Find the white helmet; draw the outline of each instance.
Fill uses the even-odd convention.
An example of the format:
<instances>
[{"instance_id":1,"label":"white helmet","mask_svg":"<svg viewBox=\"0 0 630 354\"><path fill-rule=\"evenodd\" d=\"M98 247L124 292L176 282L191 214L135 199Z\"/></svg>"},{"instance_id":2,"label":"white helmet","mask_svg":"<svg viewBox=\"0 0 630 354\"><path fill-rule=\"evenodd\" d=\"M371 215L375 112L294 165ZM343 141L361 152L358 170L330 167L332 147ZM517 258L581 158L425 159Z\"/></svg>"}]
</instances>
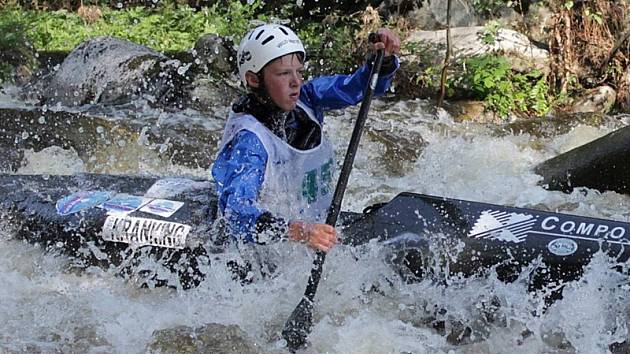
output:
<instances>
[{"instance_id":1,"label":"white helmet","mask_svg":"<svg viewBox=\"0 0 630 354\"><path fill-rule=\"evenodd\" d=\"M246 35L242 39L237 52L238 68L241 81L247 86L245 75L249 70L257 74L266 64L275 59L285 55L297 52L302 54L302 59L305 60L305 51L302 42L292 30L285 26L277 24L266 24L257 27L252 30Z\"/></svg>"}]
</instances>

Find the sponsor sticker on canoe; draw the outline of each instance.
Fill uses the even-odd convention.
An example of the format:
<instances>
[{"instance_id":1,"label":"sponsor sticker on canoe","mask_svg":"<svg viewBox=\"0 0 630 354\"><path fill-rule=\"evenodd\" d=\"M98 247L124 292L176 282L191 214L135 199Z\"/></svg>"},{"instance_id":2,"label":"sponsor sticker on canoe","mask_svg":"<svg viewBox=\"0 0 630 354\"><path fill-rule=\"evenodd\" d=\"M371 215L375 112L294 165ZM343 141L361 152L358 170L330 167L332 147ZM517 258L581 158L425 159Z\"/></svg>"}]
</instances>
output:
<instances>
[{"instance_id":1,"label":"sponsor sticker on canoe","mask_svg":"<svg viewBox=\"0 0 630 354\"><path fill-rule=\"evenodd\" d=\"M147 218L133 217L121 214L112 214L107 217L102 229L101 235L104 240L114 242L122 242L137 246L142 246L149 245L153 246L180 249L185 247L186 238L191 229L190 225Z\"/></svg>"},{"instance_id":2,"label":"sponsor sticker on canoe","mask_svg":"<svg viewBox=\"0 0 630 354\"><path fill-rule=\"evenodd\" d=\"M157 181L149 188L145 194L145 197L156 198L171 198L184 192L198 190L212 187L209 181L198 181L177 177L172 177L168 178L164 178Z\"/></svg>"},{"instance_id":3,"label":"sponsor sticker on canoe","mask_svg":"<svg viewBox=\"0 0 630 354\"><path fill-rule=\"evenodd\" d=\"M504 241L518 243L525 241L529 230L531 230L536 220L530 215L519 213L510 213L499 210L487 210L482 212L469 233L469 237Z\"/></svg>"},{"instance_id":4,"label":"sponsor sticker on canoe","mask_svg":"<svg viewBox=\"0 0 630 354\"><path fill-rule=\"evenodd\" d=\"M174 201L163 199L154 199L147 204L140 208L140 211L157 215L167 218L171 216L185 204L179 201Z\"/></svg>"},{"instance_id":5,"label":"sponsor sticker on canoe","mask_svg":"<svg viewBox=\"0 0 630 354\"><path fill-rule=\"evenodd\" d=\"M102 204L101 207L106 210L110 213L127 214L132 212L138 209L149 202L152 199L143 197L130 195L126 194L117 194L111 199Z\"/></svg>"},{"instance_id":6,"label":"sponsor sticker on canoe","mask_svg":"<svg viewBox=\"0 0 630 354\"><path fill-rule=\"evenodd\" d=\"M67 215L75 213L85 209L93 207L102 204L112 197L113 193L104 191L79 191L56 201L56 210L59 215Z\"/></svg>"},{"instance_id":7,"label":"sponsor sticker on canoe","mask_svg":"<svg viewBox=\"0 0 630 354\"><path fill-rule=\"evenodd\" d=\"M578 244L574 241L570 239L566 238L559 238L555 239L548 243L547 247L550 252L558 256L566 256L571 255L576 252L578 248Z\"/></svg>"},{"instance_id":8,"label":"sponsor sticker on canoe","mask_svg":"<svg viewBox=\"0 0 630 354\"><path fill-rule=\"evenodd\" d=\"M563 256L573 254L578 249L578 242L584 241L597 242L603 241L611 244L630 245L629 233L624 223L566 215L545 215L487 209L481 212L468 234L471 238L495 240L506 242L520 243L525 241L530 236L553 238L548 244L549 251L557 255Z\"/></svg>"}]
</instances>

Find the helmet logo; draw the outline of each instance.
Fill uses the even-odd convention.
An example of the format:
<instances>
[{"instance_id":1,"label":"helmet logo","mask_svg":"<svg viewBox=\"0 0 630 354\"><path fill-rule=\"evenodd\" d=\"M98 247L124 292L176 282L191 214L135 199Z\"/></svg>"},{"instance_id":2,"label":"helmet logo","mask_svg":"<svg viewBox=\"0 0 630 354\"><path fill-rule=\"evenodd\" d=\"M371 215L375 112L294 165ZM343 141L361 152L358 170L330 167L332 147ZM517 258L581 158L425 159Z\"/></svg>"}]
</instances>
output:
<instances>
[{"instance_id":1,"label":"helmet logo","mask_svg":"<svg viewBox=\"0 0 630 354\"><path fill-rule=\"evenodd\" d=\"M247 61L251 60L252 58L251 52L249 51L245 51L243 52L242 52L240 57L239 60L239 66L244 64Z\"/></svg>"},{"instance_id":2,"label":"helmet logo","mask_svg":"<svg viewBox=\"0 0 630 354\"><path fill-rule=\"evenodd\" d=\"M287 39L282 41L277 44L277 48L281 48L286 45L290 43L293 44L298 44L302 43L298 40L294 39Z\"/></svg>"}]
</instances>

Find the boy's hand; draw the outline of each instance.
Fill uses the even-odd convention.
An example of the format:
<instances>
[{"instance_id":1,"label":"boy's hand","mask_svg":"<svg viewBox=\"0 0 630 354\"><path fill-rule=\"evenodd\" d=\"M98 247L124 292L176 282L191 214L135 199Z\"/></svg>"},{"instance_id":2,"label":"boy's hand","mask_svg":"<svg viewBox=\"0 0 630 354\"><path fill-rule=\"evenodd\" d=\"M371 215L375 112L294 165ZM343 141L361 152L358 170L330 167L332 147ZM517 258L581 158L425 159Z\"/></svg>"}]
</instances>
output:
<instances>
[{"instance_id":1,"label":"boy's hand","mask_svg":"<svg viewBox=\"0 0 630 354\"><path fill-rule=\"evenodd\" d=\"M395 54L399 54L400 48L400 40L397 34L389 29L385 28L380 28L377 32L376 42L374 42L374 50L383 49L386 57Z\"/></svg>"},{"instance_id":2,"label":"boy's hand","mask_svg":"<svg viewBox=\"0 0 630 354\"><path fill-rule=\"evenodd\" d=\"M289 225L289 238L292 240L306 243L310 248L327 252L337 243L337 233L334 227L326 224L321 224L309 223L302 221L292 221Z\"/></svg>"}]
</instances>

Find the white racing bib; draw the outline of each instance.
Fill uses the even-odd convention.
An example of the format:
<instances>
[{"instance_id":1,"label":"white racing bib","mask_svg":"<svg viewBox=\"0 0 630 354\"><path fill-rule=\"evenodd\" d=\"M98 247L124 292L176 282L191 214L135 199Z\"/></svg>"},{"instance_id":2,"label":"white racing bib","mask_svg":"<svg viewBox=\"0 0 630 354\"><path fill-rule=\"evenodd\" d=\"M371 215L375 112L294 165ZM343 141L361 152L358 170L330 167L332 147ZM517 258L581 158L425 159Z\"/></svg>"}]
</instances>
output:
<instances>
[{"instance_id":1,"label":"white racing bib","mask_svg":"<svg viewBox=\"0 0 630 354\"><path fill-rule=\"evenodd\" d=\"M258 202L261 208L279 216L290 219L298 219L317 222L323 222L331 202L334 189L332 181L334 170L333 150L331 144L322 132L321 144L309 150L300 150L291 146L277 136L255 118L248 114L230 112L222 140L221 150L242 130L247 130L255 134L261 142L268 155L264 179ZM310 119L319 124L311 109L298 102L299 106L306 112Z\"/></svg>"}]
</instances>

